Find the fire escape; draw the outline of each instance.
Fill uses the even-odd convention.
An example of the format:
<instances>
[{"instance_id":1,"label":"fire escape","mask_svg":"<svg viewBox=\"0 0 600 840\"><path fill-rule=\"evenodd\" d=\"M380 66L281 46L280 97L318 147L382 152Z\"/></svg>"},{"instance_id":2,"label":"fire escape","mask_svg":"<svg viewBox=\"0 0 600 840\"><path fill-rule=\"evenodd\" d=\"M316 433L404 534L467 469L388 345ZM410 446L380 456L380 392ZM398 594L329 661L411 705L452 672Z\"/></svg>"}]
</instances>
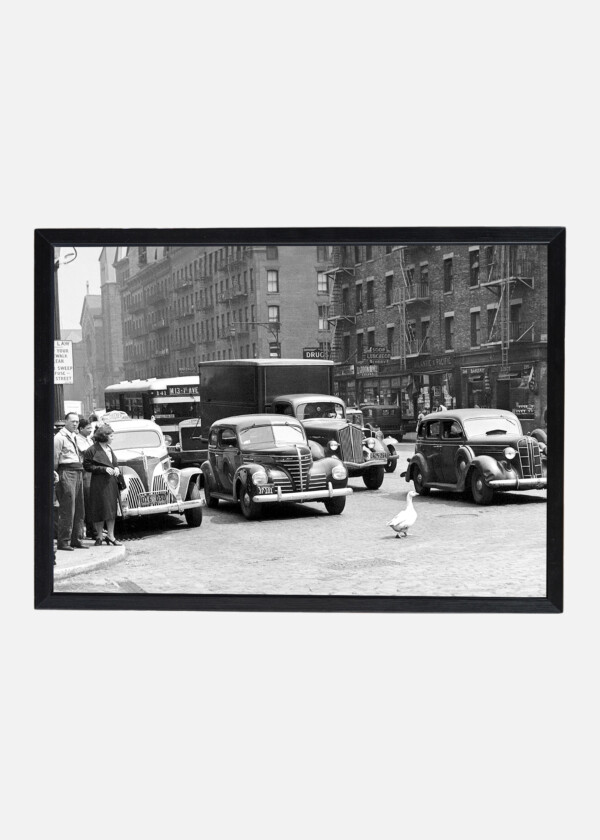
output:
<instances>
[{"instance_id":1,"label":"fire escape","mask_svg":"<svg viewBox=\"0 0 600 840\"><path fill-rule=\"evenodd\" d=\"M393 355L400 356L400 370L406 371L406 357L414 357L429 351L429 335L425 334L419 338L409 327L407 317L409 309L413 304L430 303L430 292L429 281L421 279L415 282L415 277L407 272L404 256L405 248L404 246L399 249L401 282L398 291L398 296L394 303L398 310L398 325L400 340L395 346Z\"/></svg>"},{"instance_id":2,"label":"fire escape","mask_svg":"<svg viewBox=\"0 0 600 840\"><path fill-rule=\"evenodd\" d=\"M227 256L218 266L218 272L225 283L225 290L217 294L217 302L226 306L230 326L222 337L227 338L231 349L234 355L238 355L240 351L241 336L249 331L246 323L236 319L235 307L239 306L241 302L247 298L248 292L239 279L242 272L246 267L246 249L242 248Z\"/></svg>"},{"instance_id":3,"label":"fire escape","mask_svg":"<svg viewBox=\"0 0 600 840\"><path fill-rule=\"evenodd\" d=\"M486 248L487 264L484 268L484 278L479 285L488 289L496 296L498 303L493 322L489 330L486 344L501 344L501 366L500 377L508 377L510 372L509 359L509 350L511 342L535 339L535 323L522 323L513 321L511 317L511 298L514 287L519 284L524 288L531 290L534 288L534 268L533 261L521 252L517 245L499 245Z\"/></svg>"},{"instance_id":4,"label":"fire escape","mask_svg":"<svg viewBox=\"0 0 600 840\"><path fill-rule=\"evenodd\" d=\"M344 282L354 277L355 272L354 267L346 266L345 248L341 246L333 246L331 257L332 266L325 271L329 286L329 313L328 322L332 328L331 339L331 357L336 364L349 364L349 359L342 358L343 350L342 332L344 324L356 324L356 316L354 312L350 313L350 305L348 299L344 300L342 288Z\"/></svg>"}]
</instances>

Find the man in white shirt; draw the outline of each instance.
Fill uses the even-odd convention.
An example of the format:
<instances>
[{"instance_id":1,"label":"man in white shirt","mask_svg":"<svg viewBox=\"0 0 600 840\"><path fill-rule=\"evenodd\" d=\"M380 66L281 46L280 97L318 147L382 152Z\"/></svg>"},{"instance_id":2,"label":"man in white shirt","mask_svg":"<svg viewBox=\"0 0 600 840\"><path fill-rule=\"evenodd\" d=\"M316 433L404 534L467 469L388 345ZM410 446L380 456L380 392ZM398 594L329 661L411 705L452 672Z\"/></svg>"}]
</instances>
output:
<instances>
[{"instance_id":1,"label":"man in white shirt","mask_svg":"<svg viewBox=\"0 0 600 840\"><path fill-rule=\"evenodd\" d=\"M78 432L76 436L76 440L82 459L85 452L92 444L92 434L94 429L94 425L92 421L82 417L79 421L78 426ZM91 480L91 473L84 470L83 475L84 506L85 512L85 528L82 528L81 535L81 539L87 536L90 539L95 539L95 535L93 523L89 519L88 512L90 508L89 501L89 496Z\"/></svg>"},{"instance_id":2,"label":"man in white shirt","mask_svg":"<svg viewBox=\"0 0 600 840\"><path fill-rule=\"evenodd\" d=\"M76 440L79 418L76 413L68 413L65 417L65 426L54 436L54 469L58 472L59 481L56 487L56 494L59 505L58 520L58 550L72 551L76 548L87 549L88 547L81 542L80 536L84 518L83 467L81 454Z\"/></svg>"}]
</instances>

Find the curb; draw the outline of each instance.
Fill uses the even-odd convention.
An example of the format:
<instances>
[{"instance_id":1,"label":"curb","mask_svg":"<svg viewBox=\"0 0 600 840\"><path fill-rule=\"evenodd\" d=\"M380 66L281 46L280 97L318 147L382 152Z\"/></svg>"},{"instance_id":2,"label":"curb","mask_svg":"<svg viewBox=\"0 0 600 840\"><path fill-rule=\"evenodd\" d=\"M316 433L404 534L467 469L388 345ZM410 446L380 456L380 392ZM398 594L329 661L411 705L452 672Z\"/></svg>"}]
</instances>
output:
<instances>
[{"instance_id":1,"label":"curb","mask_svg":"<svg viewBox=\"0 0 600 840\"><path fill-rule=\"evenodd\" d=\"M54 566L54 581L59 580L110 566L126 558L126 549L124 545L112 548L110 551L105 551L102 556L98 556L97 558L90 561L71 566L62 567Z\"/></svg>"}]
</instances>

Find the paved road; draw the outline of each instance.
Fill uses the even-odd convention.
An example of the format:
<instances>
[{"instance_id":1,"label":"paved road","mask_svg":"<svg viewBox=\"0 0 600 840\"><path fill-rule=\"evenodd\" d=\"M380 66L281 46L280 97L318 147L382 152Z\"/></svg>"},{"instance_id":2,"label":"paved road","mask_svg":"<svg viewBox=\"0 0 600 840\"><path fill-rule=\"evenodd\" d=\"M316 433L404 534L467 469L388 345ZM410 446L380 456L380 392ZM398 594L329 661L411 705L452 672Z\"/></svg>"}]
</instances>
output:
<instances>
[{"instance_id":1,"label":"paved road","mask_svg":"<svg viewBox=\"0 0 600 840\"><path fill-rule=\"evenodd\" d=\"M221 503L216 511L203 507L204 519L201 528L189 528L177 517L169 517L167 522L146 522L122 530L127 547L127 559L118 565L57 582L55 592L115 592L276 594L545 597L546 535L546 491L498 494L496 504L483 508L452 494L432 492L431 496L414 499L419 518L407 537L398 539L386 524L405 504L406 493L413 487L400 477L403 461L394 474L387 474L379 491L367 491L360 479L351 479L354 494L348 498L344 514L330 517L320 504L287 504L266 509L261 521L246 522L236 506ZM403 444L402 460L414 447Z\"/></svg>"}]
</instances>

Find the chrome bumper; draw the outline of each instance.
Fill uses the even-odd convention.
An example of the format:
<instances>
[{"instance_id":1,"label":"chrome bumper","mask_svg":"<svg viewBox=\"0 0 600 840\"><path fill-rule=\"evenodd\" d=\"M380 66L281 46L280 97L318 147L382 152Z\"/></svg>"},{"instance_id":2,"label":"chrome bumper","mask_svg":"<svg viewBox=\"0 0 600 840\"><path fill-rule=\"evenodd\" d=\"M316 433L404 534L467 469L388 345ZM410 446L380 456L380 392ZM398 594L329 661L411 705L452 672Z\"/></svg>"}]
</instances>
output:
<instances>
[{"instance_id":1,"label":"chrome bumper","mask_svg":"<svg viewBox=\"0 0 600 840\"><path fill-rule=\"evenodd\" d=\"M259 504L287 501L294 501L303 502L351 495L353 491L350 487L334 489L330 483L327 490L303 491L290 492L286 493L282 492L281 488L277 486L277 492L268 494L256 494L252 496L252 501Z\"/></svg>"},{"instance_id":2,"label":"chrome bumper","mask_svg":"<svg viewBox=\"0 0 600 840\"><path fill-rule=\"evenodd\" d=\"M122 517L127 518L131 516L138 516L143 515L168 513L181 514L187 509L203 506L203 499L195 499L179 503L170 503L161 505L147 506L136 508L130 508L125 505L122 506Z\"/></svg>"},{"instance_id":3,"label":"chrome bumper","mask_svg":"<svg viewBox=\"0 0 600 840\"><path fill-rule=\"evenodd\" d=\"M513 489L517 490L534 489L542 489L547 487L547 478L543 477L541 478L532 478L522 479L518 478L512 479L493 479L486 482L490 487L498 489Z\"/></svg>"},{"instance_id":4,"label":"chrome bumper","mask_svg":"<svg viewBox=\"0 0 600 840\"><path fill-rule=\"evenodd\" d=\"M389 455L382 456L382 457L359 463L347 461L343 462L347 469L354 471L352 472L362 471L376 467L385 467L386 463L395 456Z\"/></svg>"}]
</instances>

